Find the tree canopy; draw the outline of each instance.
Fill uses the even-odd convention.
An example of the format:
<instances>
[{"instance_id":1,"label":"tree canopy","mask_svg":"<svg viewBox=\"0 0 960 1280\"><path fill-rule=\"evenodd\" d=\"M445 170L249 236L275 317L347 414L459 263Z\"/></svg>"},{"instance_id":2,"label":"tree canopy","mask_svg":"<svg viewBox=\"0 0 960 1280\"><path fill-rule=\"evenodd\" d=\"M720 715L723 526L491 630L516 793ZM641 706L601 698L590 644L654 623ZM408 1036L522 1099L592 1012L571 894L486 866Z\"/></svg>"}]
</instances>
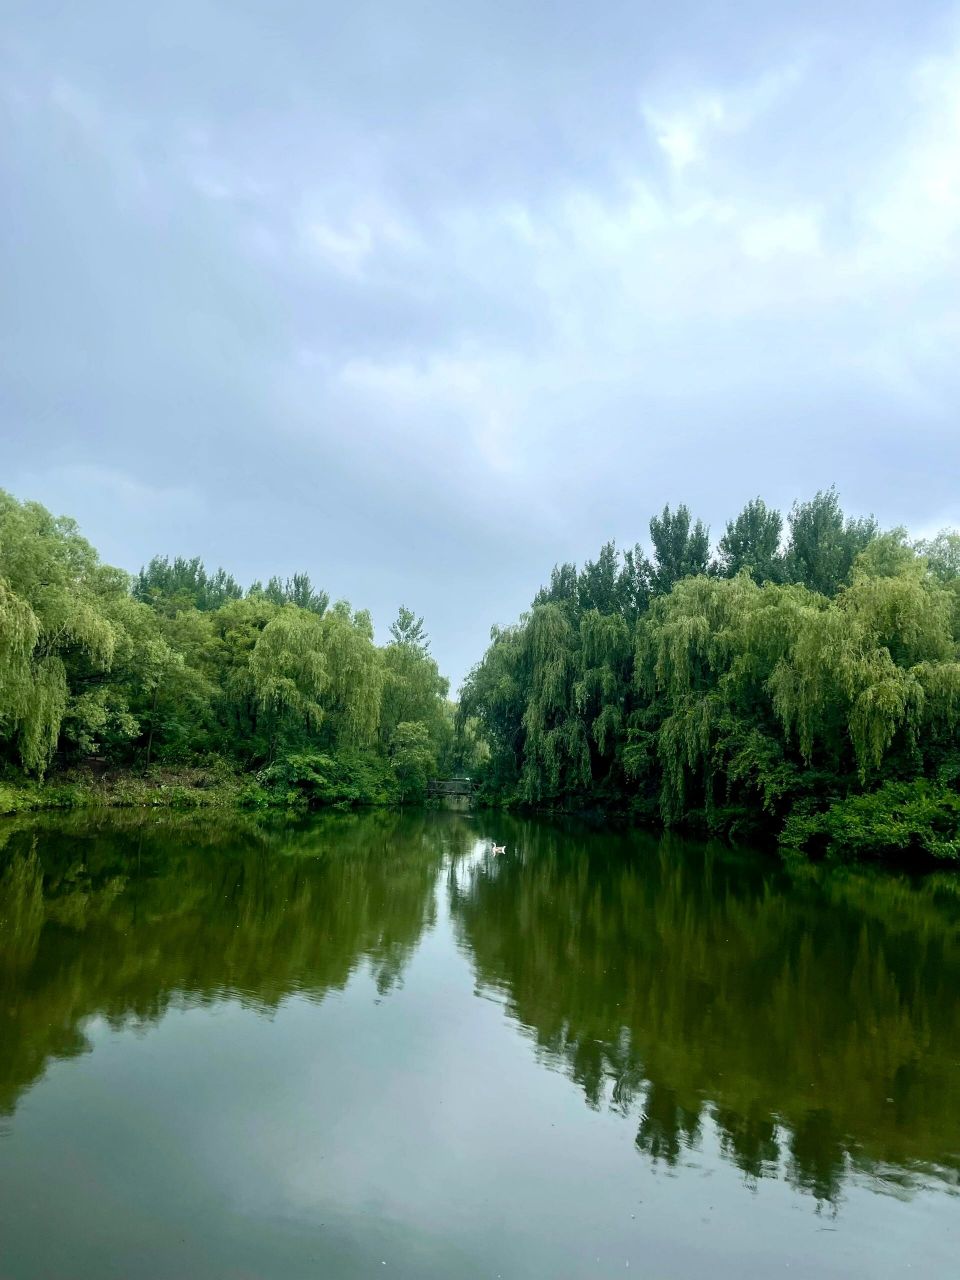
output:
<instances>
[{"instance_id":1,"label":"tree canopy","mask_svg":"<svg viewBox=\"0 0 960 1280\"><path fill-rule=\"evenodd\" d=\"M845 517L834 489L792 507L788 522L757 497L727 524L711 561L706 527L683 506L652 519L650 558L638 547L621 555L611 543L579 572L573 564L558 566L516 626L494 631L490 647L464 683L459 715L474 718L490 745L487 792L524 803L564 808L602 804L713 830L782 830L788 815L816 814L847 796L874 793L887 779L954 789L960 776L957 728L960 717L960 537L949 533L912 546L901 529L882 534L874 520ZM960 854L960 824L946 799L938 812L954 822L954 835L935 842L941 855Z\"/></svg>"},{"instance_id":2,"label":"tree canopy","mask_svg":"<svg viewBox=\"0 0 960 1280\"><path fill-rule=\"evenodd\" d=\"M295 755L301 776L324 777L328 798L363 799L422 793L426 765L448 754L454 730L446 683L430 655L424 620L403 607L386 646L376 645L371 616L341 601L333 605L305 572L254 584L246 591L223 568L209 573L201 559L155 557L134 577L104 565L73 523L0 491L0 765L38 775L96 754L120 768L159 762L178 765L219 759L245 769L275 769L274 777L288 777L279 763Z\"/></svg>"}]
</instances>

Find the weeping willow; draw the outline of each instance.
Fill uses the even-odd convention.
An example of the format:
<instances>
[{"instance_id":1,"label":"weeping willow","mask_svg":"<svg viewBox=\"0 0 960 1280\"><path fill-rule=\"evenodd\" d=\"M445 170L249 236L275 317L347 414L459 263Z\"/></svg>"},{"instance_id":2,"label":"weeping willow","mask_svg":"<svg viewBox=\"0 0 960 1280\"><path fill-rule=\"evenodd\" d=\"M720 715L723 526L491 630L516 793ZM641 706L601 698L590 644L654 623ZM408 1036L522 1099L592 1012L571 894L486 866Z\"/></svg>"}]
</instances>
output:
<instances>
[{"instance_id":1,"label":"weeping willow","mask_svg":"<svg viewBox=\"0 0 960 1280\"><path fill-rule=\"evenodd\" d=\"M341 602L328 609L328 597L302 573L244 590L221 568L209 574L200 559L156 557L137 579L103 564L71 520L56 518L36 503L21 503L0 490L0 782L88 764L91 756L110 766L227 766L271 771L286 784L294 774L323 779L328 799L388 799L400 789L407 800L420 783L424 760L445 767L454 733L446 683L431 656L422 618L403 608L386 647L377 645L370 615ZM383 687L389 673L390 699L385 707Z\"/></svg>"},{"instance_id":2,"label":"weeping willow","mask_svg":"<svg viewBox=\"0 0 960 1280\"><path fill-rule=\"evenodd\" d=\"M26 770L43 775L54 753L70 703L66 664L85 665L98 672L108 672L112 663L118 632L103 606L104 582L95 552L77 533L71 521L58 521L37 504L20 504L0 491L0 735L15 743L20 761Z\"/></svg>"},{"instance_id":3,"label":"weeping willow","mask_svg":"<svg viewBox=\"0 0 960 1280\"><path fill-rule=\"evenodd\" d=\"M370 744L378 730L385 675L382 655L373 643L373 629L370 615L363 610L352 614L345 602L340 602L321 621L325 661L329 676L325 699L325 707L338 741L353 746Z\"/></svg>"},{"instance_id":4,"label":"weeping willow","mask_svg":"<svg viewBox=\"0 0 960 1280\"><path fill-rule=\"evenodd\" d=\"M578 806L600 798L647 815L653 805L667 823L695 821L717 830L780 824L795 805L803 811L879 787L886 779L928 779L936 787L956 788L960 775L959 556L952 536L912 547L901 532L880 535L872 523L846 521L832 492L793 509L798 542L777 554L773 540L780 518L742 519L728 527L727 552L706 571L665 583L655 560L644 569L640 548L619 562L609 546L583 570L561 565L517 626L494 632L492 644L465 684L460 708L485 730L493 754L488 777L526 803Z\"/></svg>"},{"instance_id":5,"label":"weeping willow","mask_svg":"<svg viewBox=\"0 0 960 1280\"><path fill-rule=\"evenodd\" d=\"M523 719L526 742L526 760L521 786L526 799L536 800L569 786L587 785L590 779L589 753L583 721L574 708L574 690L577 672L577 646L571 622L561 604L548 603L535 607L525 634L525 663L530 673L530 688Z\"/></svg>"},{"instance_id":6,"label":"weeping willow","mask_svg":"<svg viewBox=\"0 0 960 1280\"><path fill-rule=\"evenodd\" d=\"M261 632L250 656L249 665L255 693L262 712L276 732L287 721L307 729L318 729L324 717L320 699L328 683L326 660L322 645L322 622L315 614L284 606Z\"/></svg>"}]
</instances>

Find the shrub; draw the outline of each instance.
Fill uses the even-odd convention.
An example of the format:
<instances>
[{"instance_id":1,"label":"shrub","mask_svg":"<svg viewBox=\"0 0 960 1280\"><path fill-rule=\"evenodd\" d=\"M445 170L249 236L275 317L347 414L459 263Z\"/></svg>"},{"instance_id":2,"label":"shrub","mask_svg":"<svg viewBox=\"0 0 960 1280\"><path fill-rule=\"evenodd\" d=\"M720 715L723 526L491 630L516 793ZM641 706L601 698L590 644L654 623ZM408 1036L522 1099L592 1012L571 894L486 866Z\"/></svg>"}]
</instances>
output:
<instances>
[{"instance_id":1,"label":"shrub","mask_svg":"<svg viewBox=\"0 0 960 1280\"><path fill-rule=\"evenodd\" d=\"M388 766L380 759L361 752L347 751L335 755L308 752L291 754L282 758L260 771L256 780L275 802L285 803L291 807L349 806L382 803L391 798L392 780Z\"/></svg>"},{"instance_id":2,"label":"shrub","mask_svg":"<svg viewBox=\"0 0 960 1280\"><path fill-rule=\"evenodd\" d=\"M783 847L845 858L909 857L960 862L960 794L950 786L921 779L911 782L888 782L871 793L848 796L819 813L795 811L786 822L781 839Z\"/></svg>"}]
</instances>

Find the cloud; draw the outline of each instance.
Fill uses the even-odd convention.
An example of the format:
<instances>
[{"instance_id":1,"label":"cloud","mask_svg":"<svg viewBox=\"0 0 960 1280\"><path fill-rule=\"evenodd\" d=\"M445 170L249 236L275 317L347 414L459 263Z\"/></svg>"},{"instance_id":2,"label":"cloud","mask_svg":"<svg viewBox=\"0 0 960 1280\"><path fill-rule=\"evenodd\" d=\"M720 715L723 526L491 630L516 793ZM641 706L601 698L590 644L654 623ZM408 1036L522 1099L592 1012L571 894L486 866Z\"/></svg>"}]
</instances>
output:
<instances>
[{"instance_id":1,"label":"cloud","mask_svg":"<svg viewBox=\"0 0 960 1280\"><path fill-rule=\"evenodd\" d=\"M803 70L798 62L792 61L777 70L765 72L755 80L726 89L718 88L705 92L701 89L684 95L684 101L671 106L648 103L643 106L642 115L657 144L675 173L681 176L690 168L708 158L713 148L747 131L762 120L803 79ZM676 98L678 91L674 88L669 96Z\"/></svg>"},{"instance_id":2,"label":"cloud","mask_svg":"<svg viewBox=\"0 0 960 1280\"><path fill-rule=\"evenodd\" d=\"M360 0L327 22L304 0L267 13L214 0L174 0L152 15L148 40L136 13L118 2L44 21L42 5L13 2L0 55L5 201L0 214L0 330L5 366L0 416L7 486L79 515L89 536L128 568L159 550L199 553L249 578L302 568L388 622L401 600L428 614L438 656L457 679L484 645L490 622L511 620L558 558L591 556L610 534L633 542L665 501L689 500L715 527L757 491L780 505L836 480L852 508L873 509L885 524L960 521L951 479L960 467L956 426L960 194L960 25L939 5L913 5L909 23L871 5L746 6L737 12L686 0L663 12L615 0L604 21L562 0L547 27L533 4L463 5L430 21Z\"/></svg>"},{"instance_id":3,"label":"cloud","mask_svg":"<svg viewBox=\"0 0 960 1280\"><path fill-rule=\"evenodd\" d=\"M906 96L910 126L878 176L874 179L863 209L865 233L861 263L864 273L896 271L912 274L943 267L955 268L960 228L960 49L949 56L923 60L910 78Z\"/></svg>"},{"instance_id":4,"label":"cloud","mask_svg":"<svg viewBox=\"0 0 960 1280\"><path fill-rule=\"evenodd\" d=\"M816 255L821 248L820 218L814 210L795 210L764 217L759 217L747 222L741 232L740 240L743 251L747 257L766 261L781 253L804 255Z\"/></svg>"}]
</instances>

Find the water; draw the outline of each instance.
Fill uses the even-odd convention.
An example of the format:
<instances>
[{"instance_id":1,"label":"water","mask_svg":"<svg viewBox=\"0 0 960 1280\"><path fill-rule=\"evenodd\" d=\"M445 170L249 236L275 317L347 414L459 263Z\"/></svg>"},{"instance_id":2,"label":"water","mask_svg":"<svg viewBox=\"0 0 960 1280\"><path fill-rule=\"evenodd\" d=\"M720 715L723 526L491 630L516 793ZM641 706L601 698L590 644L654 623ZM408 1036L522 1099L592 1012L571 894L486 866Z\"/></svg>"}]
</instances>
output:
<instances>
[{"instance_id":1,"label":"water","mask_svg":"<svg viewBox=\"0 0 960 1280\"><path fill-rule=\"evenodd\" d=\"M0 1276L3 1280L360 1277L716 1277L956 1276L960 1229L960 881L945 875L913 883L896 875L787 870L767 857L669 839L462 814L335 816L284 829L146 814L0 825ZM493 858L485 841L495 836L508 853Z\"/></svg>"}]
</instances>

